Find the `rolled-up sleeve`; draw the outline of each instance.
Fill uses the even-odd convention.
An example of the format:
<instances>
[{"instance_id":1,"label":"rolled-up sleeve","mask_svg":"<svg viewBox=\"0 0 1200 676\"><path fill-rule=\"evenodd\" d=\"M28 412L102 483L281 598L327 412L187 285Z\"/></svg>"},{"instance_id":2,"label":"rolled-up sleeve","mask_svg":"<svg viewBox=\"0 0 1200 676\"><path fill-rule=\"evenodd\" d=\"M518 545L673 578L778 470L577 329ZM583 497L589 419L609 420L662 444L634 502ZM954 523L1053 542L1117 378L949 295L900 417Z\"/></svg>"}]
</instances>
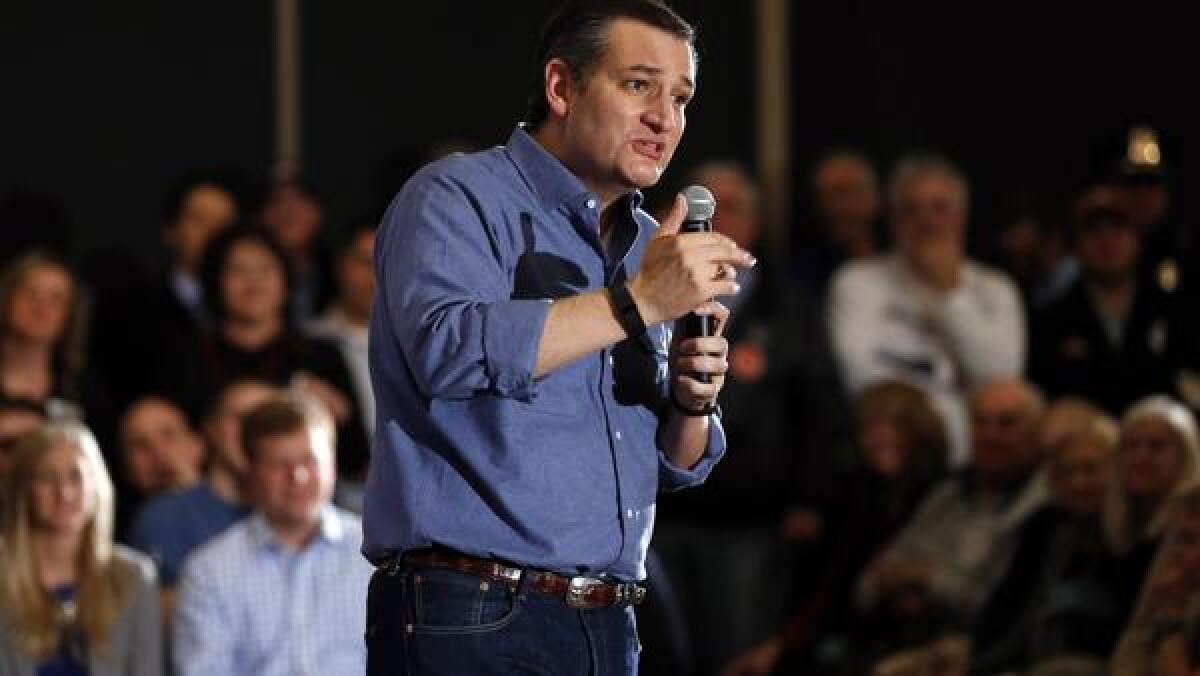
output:
<instances>
[{"instance_id":1,"label":"rolled-up sleeve","mask_svg":"<svg viewBox=\"0 0 1200 676\"><path fill-rule=\"evenodd\" d=\"M663 449L659 448L659 487L661 491L674 491L698 485L705 481L717 463L726 453L726 441L724 431L718 415L713 414L710 418L708 443L704 453L696 465L690 468L679 467L670 460Z\"/></svg>"},{"instance_id":2,"label":"rolled-up sleeve","mask_svg":"<svg viewBox=\"0 0 1200 676\"><path fill-rule=\"evenodd\" d=\"M529 401L534 395L537 351L551 302L543 299L512 299L512 265L507 242L500 238L465 188L447 175L434 173L411 180L387 211L377 247L376 270L380 283L379 298L387 315L388 336L403 353L418 387L429 398L468 398L482 392Z\"/></svg>"}]
</instances>

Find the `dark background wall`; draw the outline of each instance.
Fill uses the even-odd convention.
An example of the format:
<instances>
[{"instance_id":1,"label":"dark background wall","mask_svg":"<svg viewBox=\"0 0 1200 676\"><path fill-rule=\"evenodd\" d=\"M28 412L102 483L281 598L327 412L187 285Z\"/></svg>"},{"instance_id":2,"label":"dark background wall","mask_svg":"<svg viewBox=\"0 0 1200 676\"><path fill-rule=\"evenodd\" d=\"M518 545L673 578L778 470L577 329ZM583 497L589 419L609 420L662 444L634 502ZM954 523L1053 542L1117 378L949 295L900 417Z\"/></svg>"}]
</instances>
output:
<instances>
[{"instance_id":1,"label":"dark background wall","mask_svg":"<svg viewBox=\"0 0 1200 676\"><path fill-rule=\"evenodd\" d=\"M803 167L820 149L837 142L861 145L885 165L907 149L931 148L943 151L965 166L975 185L974 221L981 232L1008 218L1021 194L1037 202L1070 181L1096 146L1121 135L1130 124L1152 124L1162 135L1165 159L1172 168L1175 200L1186 214L1197 206L1192 196L1200 173L1200 105L1194 91L1200 52L1193 21L1184 19L1182 10L1155 3L951 3L926 0L898 3L853 1L794 4L793 29L795 92L794 158Z\"/></svg>"},{"instance_id":2,"label":"dark background wall","mask_svg":"<svg viewBox=\"0 0 1200 676\"><path fill-rule=\"evenodd\" d=\"M1013 195L1060 184L1070 163L1099 138L1130 122L1154 123L1162 133L1184 211L1200 165L1194 73L1200 49L1180 11L1142 5L1112 9L1088 8L1085 16L1051 16L1035 5L849 2L793 3L794 159L798 181L816 152L837 142L860 145L886 165L902 151L915 146L943 149L966 166L976 184L976 221L981 229L1003 219ZM4 93L0 114L0 199L17 189L61 200L80 253L111 245L152 258L163 190L173 176L192 164L227 163L259 177L267 173L273 157L273 89L272 3L214 0L204 3L71 3L46 0L9 0L0 5L0 55ZM362 1L303 3L303 166L327 193L332 228L373 208L379 190L380 163L449 141L473 148L502 142L522 111L528 62L540 21L554 0L507 3L419 3ZM686 168L704 157L719 156L754 162L754 2L682 0L674 4L701 27L701 85L682 149L664 183L673 186ZM21 237L39 217L5 221L4 239Z\"/></svg>"},{"instance_id":3,"label":"dark background wall","mask_svg":"<svg viewBox=\"0 0 1200 676\"><path fill-rule=\"evenodd\" d=\"M14 190L59 198L74 229L75 250L85 253L113 245L147 259L155 256L163 190L183 168L197 164L229 164L255 176L265 176L273 162L273 3L218 0L202 3L71 3L40 0L9 0L0 7L0 55L6 92L0 114L0 198ZM557 2L543 0L514 3L418 3L382 1L303 2L302 92L304 169L327 194L330 227L336 229L374 207L380 164L445 143L481 147L503 142L522 113L528 64L542 18ZM679 2L677 6L702 26L702 82L679 167L711 152L751 161L752 117L751 3L710 1ZM27 225L9 224L4 238L20 238Z\"/></svg>"}]
</instances>

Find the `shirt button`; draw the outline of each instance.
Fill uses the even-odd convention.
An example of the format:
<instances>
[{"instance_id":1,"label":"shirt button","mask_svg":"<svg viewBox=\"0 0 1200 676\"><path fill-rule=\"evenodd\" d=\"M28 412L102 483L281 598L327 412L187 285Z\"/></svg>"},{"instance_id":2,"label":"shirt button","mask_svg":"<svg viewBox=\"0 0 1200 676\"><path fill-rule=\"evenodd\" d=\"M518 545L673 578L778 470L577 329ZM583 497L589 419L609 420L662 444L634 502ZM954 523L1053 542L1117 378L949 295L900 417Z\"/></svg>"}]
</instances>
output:
<instances>
[{"instance_id":1,"label":"shirt button","mask_svg":"<svg viewBox=\"0 0 1200 676\"><path fill-rule=\"evenodd\" d=\"M614 357L610 354L608 357L608 364L612 367L615 363Z\"/></svg>"},{"instance_id":2,"label":"shirt button","mask_svg":"<svg viewBox=\"0 0 1200 676\"><path fill-rule=\"evenodd\" d=\"M626 515L627 519L631 520L635 518L636 514L634 510L632 509L628 509L626 513Z\"/></svg>"},{"instance_id":3,"label":"shirt button","mask_svg":"<svg viewBox=\"0 0 1200 676\"><path fill-rule=\"evenodd\" d=\"M586 205L588 209L594 209L596 206L596 200L594 199L589 199L586 201Z\"/></svg>"},{"instance_id":4,"label":"shirt button","mask_svg":"<svg viewBox=\"0 0 1200 676\"><path fill-rule=\"evenodd\" d=\"M618 441L620 441L622 437L621 433L618 431L616 432L615 433L615 439Z\"/></svg>"}]
</instances>

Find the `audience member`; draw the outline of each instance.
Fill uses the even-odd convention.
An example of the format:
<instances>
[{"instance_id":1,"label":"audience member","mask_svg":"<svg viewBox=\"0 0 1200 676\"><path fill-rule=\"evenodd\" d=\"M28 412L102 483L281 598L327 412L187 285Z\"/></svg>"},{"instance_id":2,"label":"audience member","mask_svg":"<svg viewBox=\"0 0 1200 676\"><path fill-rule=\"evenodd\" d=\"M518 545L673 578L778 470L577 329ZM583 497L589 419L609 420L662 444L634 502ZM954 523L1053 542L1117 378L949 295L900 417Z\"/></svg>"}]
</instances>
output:
<instances>
[{"instance_id":1,"label":"audience member","mask_svg":"<svg viewBox=\"0 0 1200 676\"><path fill-rule=\"evenodd\" d=\"M828 152L815 164L810 177L811 220L798 230L794 252L794 267L799 274L803 285L817 300L825 299L830 280L837 268L847 261L866 258L879 254L883 248L881 231L882 203L878 176L869 159L857 150L836 149Z\"/></svg>"},{"instance_id":2,"label":"audience member","mask_svg":"<svg viewBox=\"0 0 1200 676\"><path fill-rule=\"evenodd\" d=\"M133 403L125 413L120 424L120 438L126 477L139 498L146 499L166 492L191 486L198 481L203 467L204 455L203 442L192 427L184 411L174 401L155 395L149 395Z\"/></svg>"},{"instance_id":3,"label":"audience member","mask_svg":"<svg viewBox=\"0 0 1200 676\"><path fill-rule=\"evenodd\" d=\"M811 517L825 534L822 561L814 584L793 612L783 629L727 666L722 676L755 676L771 673L781 658L789 665L784 671L807 673L836 672L849 657L847 648L855 637L856 619L852 611L852 594L857 577L894 537L929 490L945 475L947 441L941 420L922 391L901 382L884 382L866 387L857 400L859 460L854 468L837 482L833 500Z\"/></svg>"},{"instance_id":4,"label":"audience member","mask_svg":"<svg viewBox=\"0 0 1200 676\"><path fill-rule=\"evenodd\" d=\"M208 451L208 460L205 478L187 487L161 494L143 506L134 517L128 540L131 545L153 557L158 567L163 593L165 616L169 618L174 605L174 589L185 558L195 549L219 534L246 514L245 506L249 501L247 480L248 466L239 438L241 417L260 404L277 395L279 390L260 381L246 379L232 382L219 392L204 422L204 428Z\"/></svg>"},{"instance_id":5,"label":"audience member","mask_svg":"<svg viewBox=\"0 0 1200 676\"><path fill-rule=\"evenodd\" d=\"M1036 213L1031 206L1023 206L999 226L995 241L1000 267L1013 277L1021 291L1027 307L1040 309L1062 296L1078 277L1080 269L1068 245L1066 227L1061 223L1057 213Z\"/></svg>"},{"instance_id":6,"label":"audience member","mask_svg":"<svg viewBox=\"0 0 1200 676\"><path fill-rule=\"evenodd\" d=\"M210 243L202 267L205 296L215 326L202 342L200 354L181 354L172 391L190 399L190 410L200 410L224 384L243 377L253 377L278 386L300 387L322 400L339 425L339 467L346 479L360 480L365 470L367 445L350 373L337 348L329 343L300 334L290 322L286 310L290 277L286 254L267 231L235 226L222 232Z\"/></svg>"},{"instance_id":7,"label":"audience member","mask_svg":"<svg viewBox=\"0 0 1200 676\"><path fill-rule=\"evenodd\" d=\"M1119 491L1113 494L1114 501L1105 526L1109 542L1120 551L1127 552L1138 549L1156 549L1165 525L1170 498L1200 476L1200 438L1194 416L1186 406L1166 396L1156 395L1138 401L1127 410L1121 419L1121 436L1117 454Z\"/></svg>"},{"instance_id":8,"label":"audience member","mask_svg":"<svg viewBox=\"0 0 1200 676\"><path fill-rule=\"evenodd\" d=\"M1195 278L1198 250L1197 236L1190 223L1182 222L1174 211L1171 199L1166 149L1156 129L1146 126L1133 126L1124 131L1121 138L1109 148L1102 171L1117 197L1119 207L1138 231L1143 250L1139 265L1143 282L1167 292L1187 289L1193 294L1200 289Z\"/></svg>"},{"instance_id":9,"label":"audience member","mask_svg":"<svg viewBox=\"0 0 1200 676\"><path fill-rule=\"evenodd\" d=\"M368 323L375 292L375 282L373 265L376 223L359 223L350 230L337 253L335 268L336 293L332 302L318 318L307 323L305 327L309 333L337 345L349 369L354 385L354 392L361 406L364 430L369 439L374 433L375 409L367 356Z\"/></svg>"},{"instance_id":10,"label":"audience member","mask_svg":"<svg viewBox=\"0 0 1200 676\"><path fill-rule=\"evenodd\" d=\"M1200 540L1200 483L1192 482L1172 498L1165 539L1143 586L1136 610L1120 641L1111 663L1111 676L1140 676L1144 674L1156 674L1160 676L1193 676L1200 667Z\"/></svg>"},{"instance_id":11,"label":"audience member","mask_svg":"<svg viewBox=\"0 0 1200 676\"><path fill-rule=\"evenodd\" d=\"M14 450L12 471L7 478L5 492L13 498L4 513L0 550L0 675L84 674L120 676L154 676L163 673L162 641L153 564L142 556L113 543L114 490L94 436L78 422L50 423L29 434Z\"/></svg>"},{"instance_id":12,"label":"audience member","mask_svg":"<svg viewBox=\"0 0 1200 676\"><path fill-rule=\"evenodd\" d=\"M301 178L293 176L275 181L268 190L260 215L262 223L273 235L286 253L291 272L289 291L289 306L294 320L302 323L319 315L334 296L335 291L332 255L321 238L321 228L324 216L322 202L314 184Z\"/></svg>"},{"instance_id":13,"label":"audience member","mask_svg":"<svg viewBox=\"0 0 1200 676\"><path fill-rule=\"evenodd\" d=\"M194 552L185 563L173 633L173 659L178 676L218 674L231 676L269 674L353 674L365 671L365 645L361 636L366 619L366 590L372 569L362 556L359 519L329 504L335 480L334 427L330 416L315 399L286 396L264 403L243 418L243 447L250 456L254 513Z\"/></svg>"},{"instance_id":14,"label":"audience member","mask_svg":"<svg viewBox=\"0 0 1200 676\"><path fill-rule=\"evenodd\" d=\"M129 525L133 516L145 502L161 494L191 486L200 478L204 459L203 443L195 432L186 414L174 401L158 395L146 395L131 404L119 421L117 438L121 453L120 480L117 484L116 535L122 542L127 541Z\"/></svg>"},{"instance_id":15,"label":"audience member","mask_svg":"<svg viewBox=\"0 0 1200 676\"><path fill-rule=\"evenodd\" d=\"M942 632L969 629L993 589L1006 572L1016 544L1016 534L1029 517L1044 505L1049 495L1044 476L1038 470L1042 456L1037 440L1037 429L1044 407L1039 393L1023 381L1004 379L982 385L971 398L971 417L974 454L965 474L942 481L926 498L893 543L867 567L855 591L858 608L872 615L874 622L866 631L883 646L903 647L935 638Z\"/></svg>"},{"instance_id":16,"label":"audience member","mask_svg":"<svg viewBox=\"0 0 1200 676\"><path fill-rule=\"evenodd\" d=\"M163 283L166 319L183 325L185 332L191 332L187 327L204 324L207 318L201 274L201 265L205 249L215 236L240 220L244 206L240 187L236 178L227 171L203 169L191 170L178 179L168 192L165 204L162 234L162 242L168 256L168 266Z\"/></svg>"},{"instance_id":17,"label":"audience member","mask_svg":"<svg viewBox=\"0 0 1200 676\"><path fill-rule=\"evenodd\" d=\"M852 391L879 380L899 378L925 389L946 423L951 442L951 467L963 467L969 459L966 401L969 390L998 377L1016 377L1023 371L1025 355L1024 313L1016 286L1005 274L966 259L965 242L969 194L965 176L945 159L916 155L899 161L888 186L896 251L888 255L849 262L835 273L827 304L833 341L845 380Z\"/></svg>"},{"instance_id":18,"label":"audience member","mask_svg":"<svg viewBox=\"0 0 1200 676\"><path fill-rule=\"evenodd\" d=\"M55 417L71 417L82 421L84 414L99 427L109 423L110 415L104 390L87 372L84 348L85 316L81 292L73 273L64 261L48 253L35 251L15 259L0 275L0 395L12 399L26 399L44 408Z\"/></svg>"},{"instance_id":19,"label":"audience member","mask_svg":"<svg viewBox=\"0 0 1200 676\"><path fill-rule=\"evenodd\" d=\"M128 251L101 251L89 257L84 269L94 297L94 318L89 351L111 392L116 410L123 409L141 394L164 387L163 374L173 368L177 351L194 351L207 321L199 272L202 253L212 237L239 219L246 197L242 179L232 170L217 168L193 168L173 180L164 198L160 234L164 262L160 268L148 270Z\"/></svg>"},{"instance_id":20,"label":"audience member","mask_svg":"<svg viewBox=\"0 0 1200 676\"><path fill-rule=\"evenodd\" d=\"M1174 393L1181 369L1187 359L1189 342L1196 339L1191 309L1180 306L1176 297L1139 278L1138 267L1141 243L1139 231L1117 206L1115 192L1106 186L1094 186L1081 195L1075 206L1074 247L1082 275L1063 297L1043 309L1034 319L1030 374L1051 395L1073 394L1087 397L1116 416L1135 400L1153 393Z\"/></svg>"},{"instance_id":21,"label":"audience member","mask_svg":"<svg viewBox=\"0 0 1200 676\"><path fill-rule=\"evenodd\" d=\"M1101 514L1108 494L1116 489L1113 456L1118 436L1117 424L1104 415L1099 415L1069 430L1062 442L1048 449L1047 464L1053 503L1030 518L1020 531L1016 553L1004 579L998 584L973 631L972 673L993 674L1024 670L1048 660L1072 656L1101 661L1109 656L1132 608L1145 569L1144 562L1119 555L1105 540Z\"/></svg>"}]
</instances>

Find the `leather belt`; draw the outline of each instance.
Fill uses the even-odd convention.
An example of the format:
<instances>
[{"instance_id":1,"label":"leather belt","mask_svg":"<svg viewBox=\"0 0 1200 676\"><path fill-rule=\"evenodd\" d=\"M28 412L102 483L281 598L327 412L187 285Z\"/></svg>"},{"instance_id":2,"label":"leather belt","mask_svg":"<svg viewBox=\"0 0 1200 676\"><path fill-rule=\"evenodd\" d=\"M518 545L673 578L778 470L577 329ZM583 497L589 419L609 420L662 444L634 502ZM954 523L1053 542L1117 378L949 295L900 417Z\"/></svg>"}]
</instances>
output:
<instances>
[{"instance_id":1,"label":"leather belt","mask_svg":"<svg viewBox=\"0 0 1200 676\"><path fill-rule=\"evenodd\" d=\"M530 576L530 588L538 592L563 599L569 607L586 609L640 604L645 598L647 588L637 583L585 576L566 576L551 572L520 568L491 560L477 558L439 549L410 551L401 557L392 556L376 564L380 570L394 570L397 566L406 568L423 567L451 570L471 574L493 583L503 583L515 588L525 576Z\"/></svg>"}]
</instances>

